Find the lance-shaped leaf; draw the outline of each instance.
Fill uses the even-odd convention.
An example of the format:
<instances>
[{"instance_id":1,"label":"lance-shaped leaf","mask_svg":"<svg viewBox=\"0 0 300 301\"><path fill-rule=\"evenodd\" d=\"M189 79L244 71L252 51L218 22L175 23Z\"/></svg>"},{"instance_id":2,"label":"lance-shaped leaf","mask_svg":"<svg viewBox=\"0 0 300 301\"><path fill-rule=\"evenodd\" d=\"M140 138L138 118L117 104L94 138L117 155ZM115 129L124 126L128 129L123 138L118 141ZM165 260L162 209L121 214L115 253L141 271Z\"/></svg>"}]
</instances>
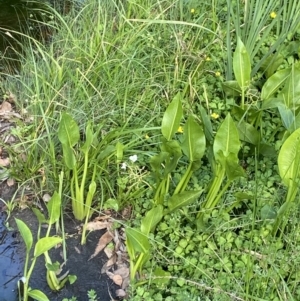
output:
<instances>
[{"instance_id":1,"label":"lance-shaped leaf","mask_svg":"<svg viewBox=\"0 0 300 301\"><path fill-rule=\"evenodd\" d=\"M260 134L255 128L252 124L247 123L243 120L237 123L237 127L240 139L240 140L245 141L254 145L258 145L260 141Z\"/></svg>"},{"instance_id":2,"label":"lance-shaped leaf","mask_svg":"<svg viewBox=\"0 0 300 301\"><path fill-rule=\"evenodd\" d=\"M184 139L182 143L181 147L184 153L188 158L190 162L198 161L203 157L205 150L206 142L204 133L202 127L196 122L192 116L189 116L187 121L184 127Z\"/></svg>"},{"instance_id":3,"label":"lance-shaped leaf","mask_svg":"<svg viewBox=\"0 0 300 301\"><path fill-rule=\"evenodd\" d=\"M232 181L236 179L241 177L245 177L245 173L243 169L238 163L238 159L236 155L236 154L231 153L226 157L225 164L225 169L227 177L229 181Z\"/></svg>"},{"instance_id":4,"label":"lance-shaped leaf","mask_svg":"<svg viewBox=\"0 0 300 301\"><path fill-rule=\"evenodd\" d=\"M128 228L125 230L126 236L126 242L128 250L131 254L136 254L137 252L146 253L149 251L150 247L149 241L147 236L140 231L139 229L132 228Z\"/></svg>"},{"instance_id":5,"label":"lance-shaped leaf","mask_svg":"<svg viewBox=\"0 0 300 301\"><path fill-rule=\"evenodd\" d=\"M93 142L94 138L94 136L92 128L91 122L88 122L87 127L86 125L85 136L85 142L81 149L84 153L87 153L89 150Z\"/></svg>"},{"instance_id":6,"label":"lance-shaped leaf","mask_svg":"<svg viewBox=\"0 0 300 301\"><path fill-rule=\"evenodd\" d=\"M170 140L172 141L167 141L162 144L161 148L163 152L167 152L169 155L166 160L164 175L165 177L175 169L179 160L182 155L181 148L178 141L176 140Z\"/></svg>"},{"instance_id":7,"label":"lance-shaped leaf","mask_svg":"<svg viewBox=\"0 0 300 301\"><path fill-rule=\"evenodd\" d=\"M168 207L170 211L170 212L178 209L188 205L195 201L201 195L203 191L204 190L199 190L195 191L185 191L181 193L173 195L168 201Z\"/></svg>"},{"instance_id":8,"label":"lance-shaped leaf","mask_svg":"<svg viewBox=\"0 0 300 301\"><path fill-rule=\"evenodd\" d=\"M278 163L279 173L281 177L284 184L288 187L297 183L297 181L300 177L300 127L290 135L283 144L280 150L278 157Z\"/></svg>"},{"instance_id":9,"label":"lance-shaped leaf","mask_svg":"<svg viewBox=\"0 0 300 301\"><path fill-rule=\"evenodd\" d=\"M279 91L278 90L284 83L290 75L291 71L291 68L286 68L288 69L285 69L278 71L270 77L268 79L265 83L262 88L261 97L262 100L266 100L273 96L275 92Z\"/></svg>"},{"instance_id":10,"label":"lance-shaped leaf","mask_svg":"<svg viewBox=\"0 0 300 301\"><path fill-rule=\"evenodd\" d=\"M238 37L236 50L235 51L233 57L233 66L234 74L239 86L242 90L245 90L250 85L251 73L251 68L250 57L245 46L240 38Z\"/></svg>"},{"instance_id":11,"label":"lance-shaped leaf","mask_svg":"<svg viewBox=\"0 0 300 301\"><path fill-rule=\"evenodd\" d=\"M61 199L59 194L55 191L52 196L47 205L48 214L49 216L49 224L53 224L54 223L59 219L61 211Z\"/></svg>"},{"instance_id":12,"label":"lance-shaped leaf","mask_svg":"<svg viewBox=\"0 0 300 301\"><path fill-rule=\"evenodd\" d=\"M35 300L40 301L49 301L48 297L41 291L39 290L34 289L36 290L29 290L28 292L28 296Z\"/></svg>"},{"instance_id":13,"label":"lance-shaped leaf","mask_svg":"<svg viewBox=\"0 0 300 301\"><path fill-rule=\"evenodd\" d=\"M75 167L76 161L76 159L73 148L65 144L63 144L63 153L64 161L66 164L67 168L71 170Z\"/></svg>"},{"instance_id":14,"label":"lance-shaped leaf","mask_svg":"<svg viewBox=\"0 0 300 301\"><path fill-rule=\"evenodd\" d=\"M220 152L221 150L223 154L226 158L231 152L237 156L240 148L240 144L239 135L237 128L233 120L230 115L229 113L221 125L216 134L213 147L214 154L216 161L219 161L224 167L225 163L223 159L223 155L222 157Z\"/></svg>"},{"instance_id":15,"label":"lance-shaped leaf","mask_svg":"<svg viewBox=\"0 0 300 301\"><path fill-rule=\"evenodd\" d=\"M290 75L287 79L283 88L279 96L278 97L283 100L286 107L295 110L300 103L300 68L299 64L295 64L297 65L292 65Z\"/></svg>"},{"instance_id":16,"label":"lance-shaped leaf","mask_svg":"<svg viewBox=\"0 0 300 301\"><path fill-rule=\"evenodd\" d=\"M227 81L223 83L222 84L223 89L225 93L228 97L233 97L240 96L242 92L242 91L238 82L233 80L231 81Z\"/></svg>"},{"instance_id":17,"label":"lance-shaped leaf","mask_svg":"<svg viewBox=\"0 0 300 301\"><path fill-rule=\"evenodd\" d=\"M169 142L177 131L180 125L180 121L182 117L183 112L182 109L181 99L181 95L182 94L178 93L169 105L164 114L162 122L161 131L163 135L167 140Z\"/></svg>"},{"instance_id":18,"label":"lance-shaped leaf","mask_svg":"<svg viewBox=\"0 0 300 301\"><path fill-rule=\"evenodd\" d=\"M31 248L33 243L33 239L32 234L28 226L21 220L15 218L16 223L19 231L25 243L26 247L26 251L29 252Z\"/></svg>"},{"instance_id":19,"label":"lance-shaped leaf","mask_svg":"<svg viewBox=\"0 0 300 301\"><path fill-rule=\"evenodd\" d=\"M73 147L79 140L80 139L79 128L76 122L72 117L72 116L67 113L63 112L62 115L59 126L58 131L58 138L62 144L71 147Z\"/></svg>"},{"instance_id":20,"label":"lance-shaped leaf","mask_svg":"<svg viewBox=\"0 0 300 301\"><path fill-rule=\"evenodd\" d=\"M161 220L163 216L163 207L162 205L158 205L147 212L146 216L142 219L141 226L141 230L143 234L149 235L150 232L154 231L154 230L156 226Z\"/></svg>"},{"instance_id":21,"label":"lance-shaped leaf","mask_svg":"<svg viewBox=\"0 0 300 301\"><path fill-rule=\"evenodd\" d=\"M52 248L58 244L62 242L62 238L58 237L44 237L40 239L36 243L34 251L34 256L37 257L44 253L48 251Z\"/></svg>"}]
</instances>

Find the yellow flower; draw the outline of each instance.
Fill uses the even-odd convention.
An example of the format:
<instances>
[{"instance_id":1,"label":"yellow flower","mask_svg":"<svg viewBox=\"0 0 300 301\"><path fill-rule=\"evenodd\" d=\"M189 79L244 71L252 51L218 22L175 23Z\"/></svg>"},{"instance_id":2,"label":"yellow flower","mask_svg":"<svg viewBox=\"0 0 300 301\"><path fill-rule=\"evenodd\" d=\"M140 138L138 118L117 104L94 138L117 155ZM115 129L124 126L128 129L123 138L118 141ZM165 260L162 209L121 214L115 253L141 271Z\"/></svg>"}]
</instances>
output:
<instances>
[{"instance_id":1,"label":"yellow flower","mask_svg":"<svg viewBox=\"0 0 300 301\"><path fill-rule=\"evenodd\" d=\"M215 113L212 113L211 116L214 120L215 119L219 118L219 114Z\"/></svg>"},{"instance_id":2,"label":"yellow flower","mask_svg":"<svg viewBox=\"0 0 300 301\"><path fill-rule=\"evenodd\" d=\"M181 126L180 125L177 131L179 133L183 133L183 127Z\"/></svg>"},{"instance_id":3,"label":"yellow flower","mask_svg":"<svg viewBox=\"0 0 300 301\"><path fill-rule=\"evenodd\" d=\"M193 8L190 10L191 14L194 14L195 13L195 9Z\"/></svg>"},{"instance_id":4,"label":"yellow flower","mask_svg":"<svg viewBox=\"0 0 300 301\"><path fill-rule=\"evenodd\" d=\"M218 77L222 76L221 75L221 74L218 70L216 73L215 71L215 76Z\"/></svg>"},{"instance_id":5,"label":"yellow flower","mask_svg":"<svg viewBox=\"0 0 300 301\"><path fill-rule=\"evenodd\" d=\"M205 60L207 61L211 61L211 59L208 55Z\"/></svg>"},{"instance_id":6,"label":"yellow flower","mask_svg":"<svg viewBox=\"0 0 300 301\"><path fill-rule=\"evenodd\" d=\"M145 137L146 140L150 138L148 134L146 134Z\"/></svg>"},{"instance_id":7,"label":"yellow flower","mask_svg":"<svg viewBox=\"0 0 300 301\"><path fill-rule=\"evenodd\" d=\"M274 12L271 12L270 16L272 19L276 18L277 14L273 11Z\"/></svg>"}]
</instances>

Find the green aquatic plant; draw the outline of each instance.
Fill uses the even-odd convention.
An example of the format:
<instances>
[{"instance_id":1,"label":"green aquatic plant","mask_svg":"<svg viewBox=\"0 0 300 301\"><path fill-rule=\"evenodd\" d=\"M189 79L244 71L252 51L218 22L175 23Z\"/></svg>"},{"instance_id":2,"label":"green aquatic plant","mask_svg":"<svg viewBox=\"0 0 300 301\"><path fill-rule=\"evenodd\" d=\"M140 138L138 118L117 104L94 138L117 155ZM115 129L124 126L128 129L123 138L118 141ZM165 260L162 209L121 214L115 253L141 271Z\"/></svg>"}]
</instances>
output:
<instances>
[{"instance_id":1,"label":"green aquatic plant","mask_svg":"<svg viewBox=\"0 0 300 301\"><path fill-rule=\"evenodd\" d=\"M18 229L25 243L26 251L24 270L23 277L19 281L19 300L27 301L29 297L39 301L49 301L46 295L41 291L36 289L32 289L29 285L30 278L32 274L36 261L39 256L44 254L52 248L63 241L60 237L45 237L38 239L34 247L33 256L30 266L29 265L30 254L33 244L33 237L31 231L27 225L21 220L15 219ZM20 283L22 281L22 286Z\"/></svg>"}]
</instances>

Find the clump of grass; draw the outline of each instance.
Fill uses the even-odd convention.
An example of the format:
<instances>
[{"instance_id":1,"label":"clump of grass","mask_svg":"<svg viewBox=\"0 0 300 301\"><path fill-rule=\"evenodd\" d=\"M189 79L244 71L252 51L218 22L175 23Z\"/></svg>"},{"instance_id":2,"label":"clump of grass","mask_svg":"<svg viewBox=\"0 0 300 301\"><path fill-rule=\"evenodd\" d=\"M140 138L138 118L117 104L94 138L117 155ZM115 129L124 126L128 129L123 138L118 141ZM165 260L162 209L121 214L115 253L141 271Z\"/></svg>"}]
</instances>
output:
<instances>
[{"instance_id":1,"label":"clump of grass","mask_svg":"<svg viewBox=\"0 0 300 301\"><path fill-rule=\"evenodd\" d=\"M28 53L22 57L22 68L18 77L9 79L6 89L15 91L17 85L19 105L25 108L33 118L33 127L28 127L26 133L19 133L23 137L22 146L28 155L26 177L29 177L29 170L36 172L43 166L47 174L48 184L57 181L58 170L57 149L58 144L57 129L61 111L67 111L72 114L82 130L88 121L92 121L94 125L104 123L104 131L109 132L112 128L141 127L160 124L160 112L164 109L175 92L183 89L188 93L197 90L197 81L203 72L204 53L207 45L203 47L200 43L203 35L207 33L204 26L199 28L165 20L172 18L178 6L177 1L161 6L161 1L152 1L148 3L122 4L116 1L87 1L82 7L74 6L67 16L63 16L49 7L44 13L52 15L53 21L46 23L54 34L49 43L43 44L31 38ZM132 18L141 14L141 7L144 7L147 18L142 22ZM204 16L199 16L199 22L204 22ZM154 18L160 22L151 22Z\"/></svg>"}]
</instances>

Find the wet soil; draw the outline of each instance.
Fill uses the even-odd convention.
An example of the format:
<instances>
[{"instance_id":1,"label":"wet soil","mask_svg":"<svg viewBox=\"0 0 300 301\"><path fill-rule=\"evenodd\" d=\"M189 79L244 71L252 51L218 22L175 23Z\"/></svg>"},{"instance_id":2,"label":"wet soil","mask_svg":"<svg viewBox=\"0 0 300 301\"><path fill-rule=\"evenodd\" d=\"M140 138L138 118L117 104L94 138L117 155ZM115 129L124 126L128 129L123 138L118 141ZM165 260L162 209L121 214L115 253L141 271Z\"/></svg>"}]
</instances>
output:
<instances>
[{"instance_id":1,"label":"wet soil","mask_svg":"<svg viewBox=\"0 0 300 301\"><path fill-rule=\"evenodd\" d=\"M65 298L77 297L77 301L83 301L88 300L87 291L92 289L96 291L99 300L104 301L114 300L114 297L117 286L108 277L105 273L101 275L101 268L107 260L106 255L102 252L91 260L88 259L93 254L99 238L104 233L101 231L94 231L88 236L86 245L82 246L80 243L79 224L72 219L66 216L65 221L65 231L67 235L66 241L67 247L67 261L62 273L69 271L69 275L77 275L77 280L73 285L68 284L58 292L51 291L46 282L46 269L43 255L39 257L30 280L30 287L43 291L51 301L61 301ZM4 224L6 214L4 211L3 203L1 201L0 211L0 301L18 301L18 295L17 282L22 277L24 264L25 246L15 224L14 218L20 219L28 225L35 238L38 228L38 222L32 211L28 209L22 211L18 210L8 219L9 225L8 229ZM4 182L0 184L0 198L8 202L14 193L14 189L6 186ZM62 247L50 250L49 254L53 262L57 261L62 263Z\"/></svg>"}]
</instances>

